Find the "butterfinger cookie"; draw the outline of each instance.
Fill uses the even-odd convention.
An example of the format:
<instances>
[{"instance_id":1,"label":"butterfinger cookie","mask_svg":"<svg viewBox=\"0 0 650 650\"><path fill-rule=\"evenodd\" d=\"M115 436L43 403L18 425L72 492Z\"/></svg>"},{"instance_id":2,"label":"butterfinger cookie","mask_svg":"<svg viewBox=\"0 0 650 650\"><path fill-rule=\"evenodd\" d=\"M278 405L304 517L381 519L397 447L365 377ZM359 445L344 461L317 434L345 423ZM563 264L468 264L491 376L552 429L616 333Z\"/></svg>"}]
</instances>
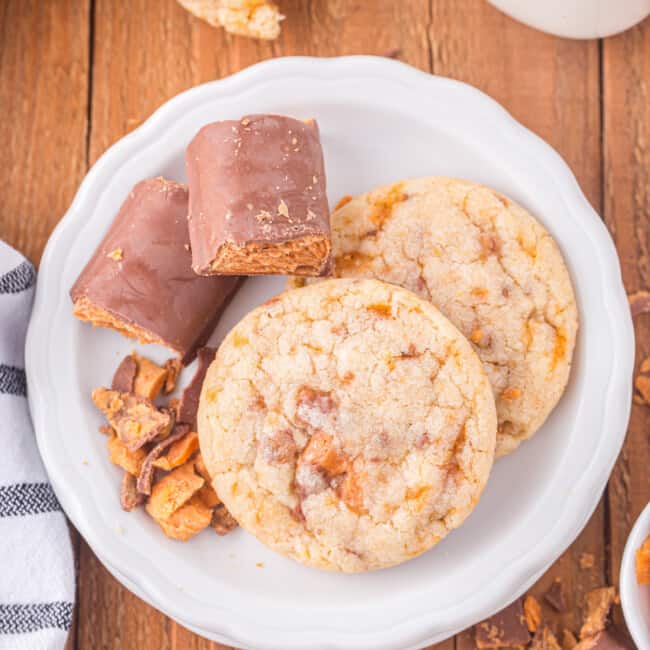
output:
<instances>
[{"instance_id":1,"label":"butterfinger cookie","mask_svg":"<svg viewBox=\"0 0 650 650\"><path fill-rule=\"evenodd\" d=\"M310 566L354 573L394 565L425 552L463 522L479 500L492 466L496 429L496 414L489 382L480 362L467 341L433 305L396 286L372 280L331 280L278 296L247 315L225 338L203 384L198 420L201 451L218 495L240 524L274 550Z\"/></svg>"},{"instance_id":2,"label":"butterfinger cookie","mask_svg":"<svg viewBox=\"0 0 650 650\"><path fill-rule=\"evenodd\" d=\"M411 180L384 187L344 202L332 216L332 242L335 277L375 278L400 285L433 302L472 343L483 363L494 390L498 416L497 457L509 453L537 431L560 398L568 380L577 329L577 310L571 281L560 252L550 234L528 212L498 192L472 182L438 177ZM290 286L301 286L305 280L290 280Z\"/></svg>"}]
</instances>

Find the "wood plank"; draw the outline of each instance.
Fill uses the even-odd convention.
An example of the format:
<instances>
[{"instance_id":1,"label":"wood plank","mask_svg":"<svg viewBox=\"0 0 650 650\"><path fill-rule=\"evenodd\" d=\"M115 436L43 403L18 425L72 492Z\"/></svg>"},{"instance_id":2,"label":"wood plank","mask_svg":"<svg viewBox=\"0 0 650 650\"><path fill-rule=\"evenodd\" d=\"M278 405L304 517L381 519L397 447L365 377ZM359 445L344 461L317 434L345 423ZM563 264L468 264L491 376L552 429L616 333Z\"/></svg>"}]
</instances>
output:
<instances>
[{"instance_id":1,"label":"wood plank","mask_svg":"<svg viewBox=\"0 0 650 650\"><path fill-rule=\"evenodd\" d=\"M642 289L650 290L650 110L650 20L618 36L605 40L603 46L603 94L605 106L604 133L605 172L604 187L604 217L613 235L621 259L624 282L629 293ZM618 584L621 559L627 537L636 518L648 502L650 491L650 407L633 403L631 419L624 447L611 478L608 493L608 520L610 535L608 577L611 583ZM636 337L637 367L650 353L650 316L637 317L635 325ZM613 614L619 624L624 623L619 609Z\"/></svg>"},{"instance_id":2,"label":"wood plank","mask_svg":"<svg viewBox=\"0 0 650 650\"><path fill-rule=\"evenodd\" d=\"M298 54L331 55L353 53L384 53L399 47L402 59L429 70L426 24L428 13L428 0L408 0L398 5L390 0L383 0L370 7L357 2L340 0L318 1L289 0L280 4L287 17L281 38L272 44L227 35L192 17L172 0L134 0L128 4L115 0L96 0L92 108L89 150L91 163L111 144L139 124L164 101L181 91L194 85L230 74L251 64L275 56ZM135 648L214 649L222 647L199 638L132 596L113 579L84 544L80 558L80 586L79 647ZM445 648L454 647L451 640Z\"/></svg>"},{"instance_id":3,"label":"wood plank","mask_svg":"<svg viewBox=\"0 0 650 650\"><path fill-rule=\"evenodd\" d=\"M21 251L33 262L38 263L45 243L52 229L67 208L85 172L85 143L87 120L88 50L88 22L89 0L61 0L45 3L34 0L5 0L0 6L0 103L3 113L0 122L0 194L2 198L0 209L0 237Z\"/></svg>"},{"instance_id":4,"label":"wood plank","mask_svg":"<svg viewBox=\"0 0 650 650\"><path fill-rule=\"evenodd\" d=\"M431 0L431 17L430 35L433 72L473 84L496 99L520 121L556 148L570 165L585 193L597 210L601 208L601 168L598 42L572 41L555 38L517 23L481 0ZM579 605L586 591L603 583L605 578L604 509L602 501L588 525L576 541L530 591L540 599L554 578L560 577L570 604ZM556 616L544 605L544 614L559 624L575 630L579 627L579 608L573 607L564 615ZM475 648L472 629L457 636L456 649L462 650ZM592 569L580 569L579 558L584 553L594 554L595 563Z\"/></svg>"},{"instance_id":5,"label":"wood plank","mask_svg":"<svg viewBox=\"0 0 650 650\"><path fill-rule=\"evenodd\" d=\"M18 249L37 265L40 260L43 248L51 231L68 207L85 172L88 86L89 0L61 0L51 3L42 3L35 0L5 0L0 6L0 102L3 113L0 122L0 141L3 145L0 151L0 238ZM66 650L75 649L77 616L75 611ZM72 544L77 547L79 539L78 533L71 528Z\"/></svg>"}]
</instances>

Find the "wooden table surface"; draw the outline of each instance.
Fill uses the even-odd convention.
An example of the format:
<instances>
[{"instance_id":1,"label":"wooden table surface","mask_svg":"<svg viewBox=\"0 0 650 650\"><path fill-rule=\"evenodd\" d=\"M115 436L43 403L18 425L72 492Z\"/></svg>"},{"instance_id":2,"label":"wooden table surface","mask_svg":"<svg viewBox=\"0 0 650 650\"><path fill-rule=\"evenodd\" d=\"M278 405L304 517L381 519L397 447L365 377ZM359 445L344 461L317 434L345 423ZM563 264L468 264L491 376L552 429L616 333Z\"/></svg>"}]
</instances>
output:
<instances>
[{"instance_id":1,"label":"wooden table surface","mask_svg":"<svg viewBox=\"0 0 650 650\"><path fill-rule=\"evenodd\" d=\"M589 200L606 222L619 250L627 292L650 288L650 24L648 20L624 34L601 41L569 41L546 35L513 21L482 0L287 0L279 3L287 16L280 39L268 44L227 35L190 16L173 0L0 0L0 236L38 263L48 236L69 205L86 171L106 148L138 125L166 100L191 86L228 75L260 60L287 55L390 54L421 69L469 82L495 98L523 123L555 147L568 162ZM603 497L585 530L532 590L541 593L555 576L561 577L575 604L594 586L617 583L622 552L628 531L650 496L650 408L634 404L626 442ZM201 639L139 600L114 580L79 536L74 534L78 560L78 604L68 648L95 649L203 649L224 647ZM638 361L650 354L650 316L640 316L636 323ZM474 648L470 632L435 646L444 650ZM595 562L592 568L580 568L581 554L594 554ZM576 630L578 618L575 608L564 616L567 625Z\"/></svg>"}]
</instances>

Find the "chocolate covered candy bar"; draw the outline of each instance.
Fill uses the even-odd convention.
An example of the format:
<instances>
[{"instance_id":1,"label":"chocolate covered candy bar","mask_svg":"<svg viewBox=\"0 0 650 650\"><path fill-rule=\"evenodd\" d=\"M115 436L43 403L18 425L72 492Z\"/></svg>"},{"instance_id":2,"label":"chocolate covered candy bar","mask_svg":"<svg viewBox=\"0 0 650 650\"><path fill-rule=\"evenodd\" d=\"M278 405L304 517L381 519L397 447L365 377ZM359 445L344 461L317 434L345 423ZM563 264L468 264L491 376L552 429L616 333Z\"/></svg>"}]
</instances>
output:
<instances>
[{"instance_id":1,"label":"chocolate covered candy bar","mask_svg":"<svg viewBox=\"0 0 650 650\"><path fill-rule=\"evenodd\" d=\"M175 350L184 364L189 363L211 334L220 316L241 280L236 277L199 277L192 271L187 224L188 194L185 186L160 178L141 181L133 188L106 234L70 291L75 316L96 326L109 327L143 343L158 343Z\"/></svg>"},{"instance_id":2,"label":"chocolate covered candy bar","mask_svg":"<svg viewBox=\"0 0 650 650\"><path fill-rule=\"evenodd\" d=\"M189 226L194 270L200 274L285 274L315 276L328 274L331 266L330 228L323 157L317 123L312 120L306 122L283 116L271 115L251 115L236 121L216 122L203 127L187 147L186 164L190 195Z\"/></svg>"}]
</instances>

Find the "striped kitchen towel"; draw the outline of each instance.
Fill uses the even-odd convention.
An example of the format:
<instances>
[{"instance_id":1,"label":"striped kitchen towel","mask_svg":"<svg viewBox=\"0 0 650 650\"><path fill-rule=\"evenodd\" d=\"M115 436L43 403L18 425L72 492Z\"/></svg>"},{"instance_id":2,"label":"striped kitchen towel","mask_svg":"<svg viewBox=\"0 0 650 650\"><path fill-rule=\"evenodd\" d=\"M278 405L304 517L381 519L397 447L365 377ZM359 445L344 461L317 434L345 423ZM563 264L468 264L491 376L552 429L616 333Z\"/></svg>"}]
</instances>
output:
<instances>
[{"instance_id":1,"label":"striped kitchen towel","mask_svg":"<svg viewBox=\"0 0 650 650\"><path fill-rule=\"evenodd\" d=\"M74 561L69 532L64 516L48 480L38 452L28 409L24 363L25 336L31 310L36 275L33 266L12 248L0 241L0 415L2 422L0 429L0 591L0 650L39 650L62 649L65 645L72 618L75 590Z\"/></svg>"}]
</instances>

